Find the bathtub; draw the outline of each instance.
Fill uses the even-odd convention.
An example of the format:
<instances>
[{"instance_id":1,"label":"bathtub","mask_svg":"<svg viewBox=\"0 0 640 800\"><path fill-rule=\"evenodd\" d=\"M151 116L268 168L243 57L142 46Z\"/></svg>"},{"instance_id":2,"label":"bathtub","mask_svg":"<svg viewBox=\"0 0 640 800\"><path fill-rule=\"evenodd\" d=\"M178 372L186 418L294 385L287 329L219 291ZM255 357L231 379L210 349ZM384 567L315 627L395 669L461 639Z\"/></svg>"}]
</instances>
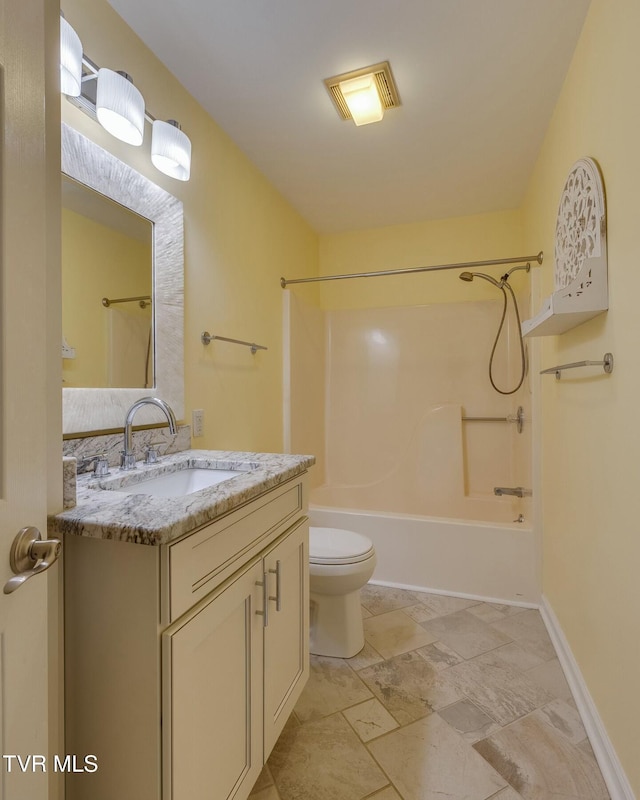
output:
<instances>
[{"instance_id":1,"label":"bathtub","mask_svg":"<svg viewBox=\"0 0 640 800\"><path fill-rule=\"evenodd\" d=\"M345 508L321 504L317 500L326 501L327 491L313 490L310 497L309 515L312 525L353 530L368 536L376 548L378 562L372 582L391 586L458 595L493 602L539 604L541 596L538 537L526 523L494 522L422 516Z\"/></svg>"}]
</instances>

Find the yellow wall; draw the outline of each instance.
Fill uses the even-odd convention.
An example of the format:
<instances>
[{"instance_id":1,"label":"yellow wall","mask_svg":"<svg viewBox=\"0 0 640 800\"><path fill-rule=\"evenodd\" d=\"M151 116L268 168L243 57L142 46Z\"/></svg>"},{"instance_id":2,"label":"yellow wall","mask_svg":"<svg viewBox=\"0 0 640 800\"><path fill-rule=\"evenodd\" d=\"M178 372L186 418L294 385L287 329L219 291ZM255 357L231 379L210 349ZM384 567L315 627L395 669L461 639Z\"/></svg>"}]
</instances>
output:
<instances>
[{"instance_id":1,"label":"yellow wall","mask_svg":"<svg viewBox=\"0 0 640 800\"><path fill-rule=\"evenodd\" d=\"M282 451L282 293L278 278L283 274L307 276L317 273L317 237L310 227L273 188L232 141L125 24L105 0L63 0L63 11L83 42L86 53L99 65L129 71L144 96L149 110L155 117L178 119L193 142L192 178L187 184L170 179L152 167L149 154L150 128L146 127L146 138L141 148L128 147L103 131L99 125L63 99L62 119L183 201L185 216L185 419L190 422L192 408L203 408L205 413L205 436L194 440L195 447L266 451ZM252 356L248 348L214 342L206 349L200 342L200 332L206 329L216 334L263 343L270 349Z\"/></svg>"},{"instance_id":2,"label":"yellow wall","mask_svg":"<svg viewBox=\"0 0 640 800\"><path fill-rule=\"evenodd\" d=\"M105 308L101 301L104 296L112 298L150 295L152 287L150 228L148 244L127 236L68 209L62 209L62 318L63 332L68 344L76 350L75 359L63 359L63 378L66 387L105 387L110 385L108 376L109 322L110 309ZM126 307L128 313L138 313L151 319L150 309L141 310L134 303L126 306L114 306L115 311ZM142 386L144 370L141 364L137 373L141 381L131 386Z\"/></svg>"},{"instance_id":3,"label":"yellow wall","mask_svg":"<svg viewBox=\"0 0 640 800\"><path fill-rule=\"evenodd\" d=\"M544 546L543 571L544 592L557 615L635 793L640 797L640 773L638 721L640 715L638 614L640 610L640 558L638 468L640 432L635 422L640 392L638 301L640 294L640 270L638 266L638 194L640 163L636 157L640 116L638 100L640 5L636 0L594 0L530 184L524 208L525 246L542 247L551 254L558 199L570 166L580 157L591 156L601 165L607 197L610 311L562 335L542 340L540 360L543 366L586 359L600 359L607 350L615 355L613 375L557 381L550 376L541 381L542 438L541 451ZM553 260L548 258L543 268L542 296L553 291Z\"/></svg>"},{"instance_id":4,"label":"yellow wall","mask_svg":"<svg viewBox=\"0 0 640 800\"><path fill-rule=\"evenodd\" d=\"M326 235L320 236L320 274L325 275L398 269L527 255L523 252L521 212L515 210L501 212ZM437 302L460 302L465 300L496 299L495 289L485 282L477 280L473 285L459 282L457 270L393 277L378 277L320 283L322 307L333 309L426 304ZM482 270L496 277L501 274L499 266ZM291 287L300 292L309 290L302 287ZM514 274L514 287L520 285Z\"/></svg>"}]
</instances>

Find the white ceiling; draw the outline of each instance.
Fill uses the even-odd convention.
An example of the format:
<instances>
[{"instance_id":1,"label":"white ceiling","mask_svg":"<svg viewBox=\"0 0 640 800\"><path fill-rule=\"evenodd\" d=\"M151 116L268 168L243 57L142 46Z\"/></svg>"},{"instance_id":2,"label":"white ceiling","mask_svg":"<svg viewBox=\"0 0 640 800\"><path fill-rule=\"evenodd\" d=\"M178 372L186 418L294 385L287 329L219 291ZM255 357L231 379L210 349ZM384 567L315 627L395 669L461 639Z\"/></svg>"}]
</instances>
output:
<instances>
[{"instance_id":1,"label":"white ceiling","mask_svg":"<svg viewBox=\"0 0 640 800\"><path fill-rule=\"evenodd\" d=\"M271 0L108 0L119 13L268 178L319 233L373 227L501 210L519 206L588 9L588 0ZM403 106L387 112L383 122L359 127L340 119L323 85L324 78L389 59ZM193 151L193 169L197 169L198 153Z\"/></svg>"}]
</instances>

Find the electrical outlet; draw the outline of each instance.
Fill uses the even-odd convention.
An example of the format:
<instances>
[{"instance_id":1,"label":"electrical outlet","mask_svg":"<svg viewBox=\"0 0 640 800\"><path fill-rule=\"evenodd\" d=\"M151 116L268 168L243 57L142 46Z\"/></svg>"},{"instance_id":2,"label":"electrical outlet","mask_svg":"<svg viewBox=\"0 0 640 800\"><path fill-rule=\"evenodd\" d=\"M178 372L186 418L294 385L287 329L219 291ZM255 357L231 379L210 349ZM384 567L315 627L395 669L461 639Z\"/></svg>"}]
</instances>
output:
<instances>
[{"instance_id":1,"label":"electrical outlet","mask_svg":"<svg viewBox=\"0 0 640 800\"><path fill-rule=\"evenodd\" d=\"M192 412L192 437L195 438L202 437L204 434L204 409L193 409Z\"/></svg>"}]
</instances>

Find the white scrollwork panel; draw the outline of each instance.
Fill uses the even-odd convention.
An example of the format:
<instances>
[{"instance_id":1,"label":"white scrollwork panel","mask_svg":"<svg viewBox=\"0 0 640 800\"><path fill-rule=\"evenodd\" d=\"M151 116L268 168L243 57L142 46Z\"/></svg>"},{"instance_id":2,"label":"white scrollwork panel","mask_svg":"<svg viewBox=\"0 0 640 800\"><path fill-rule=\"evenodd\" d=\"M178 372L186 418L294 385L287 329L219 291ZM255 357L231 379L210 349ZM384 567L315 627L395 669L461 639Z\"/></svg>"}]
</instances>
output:
<instances>
[{"instance_id":1,"label":"white scrollwork panel","mask_svg":"<svg viewBox=\"0 0 640 800\"><path fill-rule=\"evenodd\" d=\"M578 161L573 165L565 184L560 200L557 218L555 242L555 290L561 289L567 286L576 278L585 259L603 256L603 240L605 233L605 201L602 180L596 163L592 159L586 158Z\"/></svg>"}]
</instances>

